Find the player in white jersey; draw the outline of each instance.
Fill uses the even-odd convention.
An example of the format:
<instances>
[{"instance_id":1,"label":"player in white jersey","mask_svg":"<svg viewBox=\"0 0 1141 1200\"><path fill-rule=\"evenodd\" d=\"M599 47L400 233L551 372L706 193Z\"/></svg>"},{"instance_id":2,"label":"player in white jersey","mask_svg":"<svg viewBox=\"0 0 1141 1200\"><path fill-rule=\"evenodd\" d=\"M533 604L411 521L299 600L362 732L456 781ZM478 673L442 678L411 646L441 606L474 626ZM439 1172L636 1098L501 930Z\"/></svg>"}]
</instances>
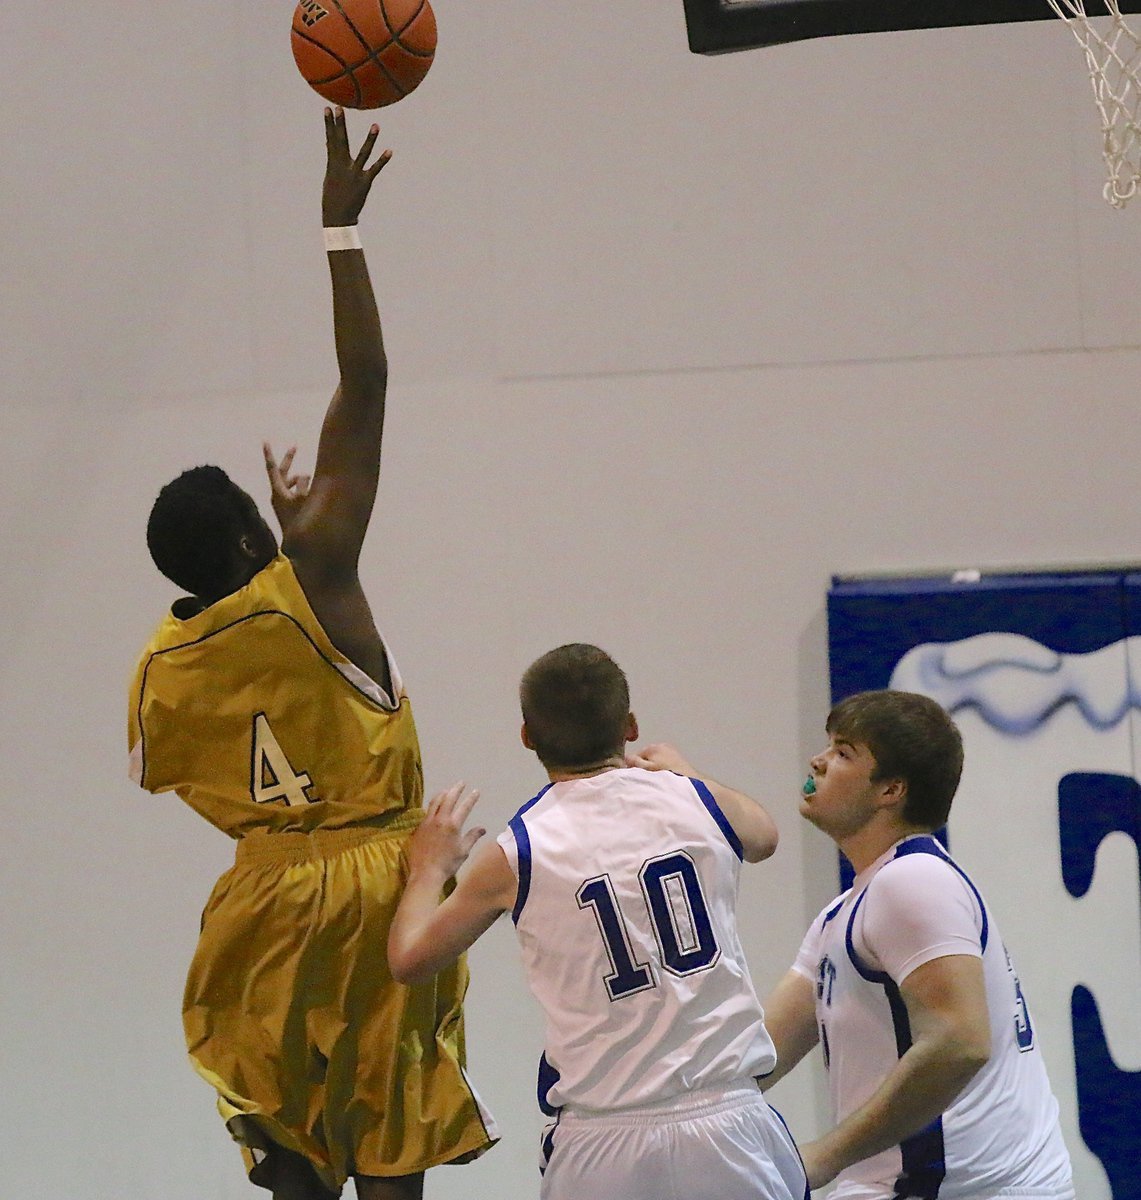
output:
<instances>
[{"instance_id":1,"label":"player in white jersey","mask_svg":"<svg viewBox=\"0 0 1141 1200\"><path fill-rule=\"evenodd\" d=\"M807 1196L804 1166L783 1122L764 1100L758 1081L777 1061L736 931L735 914L740 862L766 859L776 847L778 831L764 808L742 793L696 774L674 748L659 744L627 757L626 745L639 737L624 674L599 648L575 643L551 651L532 664L521 681L522 741L539 756L551 782L518 812L496 842L485 844L442 904L440 894L484 831L462 827L478 795L457 785L434 798L409 848L409 877L388 943L393 977L412 983L439 969L470 945L502 912L512 912L529 982L546 1018L546 1046L540 1070L540 1101L554 1121L544 1137L543 1200L570 1200L609 1195L628 1200L683 1196L688 1200L797 1200Z\"/></svg>"},{"instance_id":2,"label":"player in white jersey","mask_svg":"<svg viewBox=\"0 0 1141 1200\"><path fill-rule=\"evenodd\" d=\"M854 884L815 919L791 968L766 1001L767 1022L778 1051L778 1067L765 1081L766 1089L782 1077L819 1041L828 1073L835 1128L802 1148L810 1184L816 1189L838 1178L829 1200L998 1200L1073 1200L1071 1168L1028 1006L997 927L978 889L932 834L945 824L962 769L962 741L949 715L930 698L893 690L851 696L834 707L826 724L831 743L812 759L801 814L831 836L855 868Z\"/></svg>"}]
</instances>

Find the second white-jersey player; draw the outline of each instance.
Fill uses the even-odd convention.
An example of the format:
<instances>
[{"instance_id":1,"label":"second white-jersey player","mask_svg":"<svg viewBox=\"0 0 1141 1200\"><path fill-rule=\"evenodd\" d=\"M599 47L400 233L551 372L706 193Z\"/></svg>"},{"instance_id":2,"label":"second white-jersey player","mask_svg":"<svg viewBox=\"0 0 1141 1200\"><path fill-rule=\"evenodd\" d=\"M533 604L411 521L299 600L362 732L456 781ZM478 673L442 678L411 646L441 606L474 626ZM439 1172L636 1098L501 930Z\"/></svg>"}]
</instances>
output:
<instances>
[{"instance_id":1,"label":"second white-jersey player","mask_svg":"<svg viewBox=\"0 0 1141 1200\"><path fill-rule=\"evenodd\" d=\"M773 1087L819 1043L828 1069L834 1125L801 1149L814 1190L836 1181L836 1200L1074 1200L1069 1158L1058 1126L1058 1113L1021 988L982 894L932 834L947 824L963 765L963 740L949 713L925 695L883 688L846 697L833 707L825 724L829 744L812 758L800 805L803 817L831 837L853 867L854 884L811 925L795 964L769 994L764 1006L779 1062L764 1084Z\"/></svg>"},{"instance_id":2,"label":"second white-jersey player","mask_svg":"<svg viewBox=\"0 0 1141 1200\"><path fill-rule=\"evenodd\" d=\"M833 1195L854 1200L873 1200L890 1195L959 1200L970 1197L1064 1200L1072 1195L1070 1163L1059 1126L1057 1102L1051 1090L1027 1005L1002 938L980 892L933 836L917 835L900 841L861 873L852 888L827 907L811 925L792 969L815 985L817 1020L837 1123L864 1104L913 1043L913 1032L898 983L926 962L951 954L981 957L991 1042L990 1059L940 1117L911 1137L846 1169Z\"/></svg>"}]
</instances>

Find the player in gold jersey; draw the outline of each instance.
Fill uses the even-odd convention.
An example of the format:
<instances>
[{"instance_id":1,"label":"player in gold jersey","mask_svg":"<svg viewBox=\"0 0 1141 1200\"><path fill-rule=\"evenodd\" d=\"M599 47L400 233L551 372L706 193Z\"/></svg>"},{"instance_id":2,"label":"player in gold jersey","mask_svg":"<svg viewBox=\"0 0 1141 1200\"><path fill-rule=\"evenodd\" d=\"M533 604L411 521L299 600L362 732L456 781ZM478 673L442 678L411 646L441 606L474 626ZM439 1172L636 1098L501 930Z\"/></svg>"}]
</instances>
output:
<instances>
[{"instance_id":1,"label":"player in gold jersey","mask_svg":"<svg viewBox=\"0 0 1141 1200\"><path fill-rule=\"evenodd\" d=\"M406 873L405 844L421 815L423 780L415 726L398 670L377 630L356 569L378 485L387 367L378 313L356 224L374 180L391 155L387 150L370 164L379 130L373 125L356 155L350 151L343 111L325 110L327 161L322 200L340 381L324 419L312 481L293 470L293 449L278 462L268 445L263 448L282 548L252 499L215 466L194 467L162 489L147 524L148 545L158 569L190 594L176 602L140 657L130 698L129 741L133 776L151 792L174 790L201 815L238 841L235 865L218 882L207 904L183 1000L184 1029L193 1066L217 1090L219 1109L243 1152L251 1179L279 1200L332 1200L351 1176L361 1200L417 1200L427 1166L473 1158L495 1142L496 1130L465 1076L462 1003L468 977L463 963L421 986L399 986L388 976L385 941Z\"/></svg>"}]
</instances>

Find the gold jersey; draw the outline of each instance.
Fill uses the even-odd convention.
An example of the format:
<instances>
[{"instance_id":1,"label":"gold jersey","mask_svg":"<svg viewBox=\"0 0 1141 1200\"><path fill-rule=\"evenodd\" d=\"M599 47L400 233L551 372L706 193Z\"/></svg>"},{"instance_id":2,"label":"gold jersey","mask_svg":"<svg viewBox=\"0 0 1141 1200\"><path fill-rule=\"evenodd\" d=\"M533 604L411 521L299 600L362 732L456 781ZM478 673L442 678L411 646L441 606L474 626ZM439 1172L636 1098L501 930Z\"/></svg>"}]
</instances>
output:
<instances>
[{"instance_id":1,"label":"gold jersey","mask_svg":"<svg viewBox=\"0 0 1141 1200\"><path fill-rule=\"evenodd\" d=\"M387 815L422 805L423 781L418 741L410 706L391 658L392 699L333 646L311 610L290 561L280 553L244 587L185 620L168 613L141 656L131 690L128 731L132 777L151 793L172 790L215 826L236 839L258 832L298 832L382 823Z\"/></svg>"}]
</instances>

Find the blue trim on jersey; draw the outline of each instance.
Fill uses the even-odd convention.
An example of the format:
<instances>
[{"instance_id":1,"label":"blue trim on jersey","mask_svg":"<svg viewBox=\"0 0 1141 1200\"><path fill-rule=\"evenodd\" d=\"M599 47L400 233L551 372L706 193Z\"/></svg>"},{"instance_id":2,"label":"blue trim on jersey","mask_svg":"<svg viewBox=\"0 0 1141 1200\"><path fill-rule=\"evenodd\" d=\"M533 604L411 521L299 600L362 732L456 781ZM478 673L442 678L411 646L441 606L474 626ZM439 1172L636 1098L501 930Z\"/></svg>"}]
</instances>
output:
<instances>
[{"instance_id":1,"label":"blue trim on jersey","mask_svg":"<svg viewBox=\"0 0 1141 1200\"><path fill-rule=\"evenodd\" d=\"M848 893L846 892L837 899L832 908L827 911L822 922L822 928L835 918L847 897Z\"/></svg>"},{"instance_id":2,"label":"blue trim on jersey","mask_svg":"<svg viewBox=\"0 0 1141 1200\"><path fill-rule=\"evenodd\" d=\"M942 1115L928 1126L900 1143L902 1170L894 1185L892 1200L936 1200L946 1174L945 1149ZM856 915L868 892L870 885L861 892L852 909L845 932L845 945L850 961L862 978L882 987L890 1012L898 1057L902 1058L912 1045L913 1040L907 1008L899 987L886 972L875 970L861 960L854 947L854 926ZM940 857L959 870L979 901L986 933L986 916L978 892L932 836L907 840L897 849L896 856L918 853L928 853Z\"/></svg>"},{"instance_id":3,"label":"blue trim on jersey","mask_svg":"<svg viewBox=\"0 0 1141 1200\"><path fill-rule=\"evenodd\" d=\"M937 1200L946 1175L945 1150L942 1117L901 1143L902 1171L895 1181L892 1200Z\"/></svg>"},{"instance_id":4,"label":"blue trim on jersey","mask_svg":"<svg viewBox=\"0 0 1141 1200\"><path fill-rule=\"evenodd\" d=\"M895 1182L891 1200L936 1200L946 1173L943 1121L941 1115L928 1126L900 1142L901 1172ZM882 986L890 1012L898 1057L902 1058L913 1044L909 1015L899 987L886 973L874 971L860 962L852 944L852 922L850 919L846 935L846 944L851 961L864 979ZM852 918L866 894L866 888L853 909Z\"/></svg>"},{"instance_id":5,"label":"blue trim on jersey","mask_svg":"<svg viewBox=\"0 0 1141 1200\"><path fill-rule=\"evenodd\" d=\"M545 1130L541 1140L539 1163L539 1173L542 1178L549 1166L554 1150L554 1140L561 1118L561 1109L555 1119Z\"/></svg>"},{"instance_id":6,"label":"blue trim on jersey","mask_svg":"<svg viewBox=\"0 0 1141 1200\"><path fill-rule=\"evenodd\" d=\"M845 932L845 946L849 959L861 977L870 982L885 985L893 982L886 972L875 970L861 960L854 947L854 937L853 932L855 919L860 907L867 895L868 890L866 886L857 898L850 914Z\"/></svg>"},{"instance_id":7,"label":"blue trim on jersey","mask_svg":"<svg viewBox=\"0 0 1141 1200\"><path fill-rule=\"evenodd\" d=\"M698 779L690 778L689 780L708 811L720 829L739 860L743 860L744 856L742 843L706 784Z\"/></svg>"},{"instance_id":8,"label":"blue trim on jersey","mask_svg":"<svg viewBox=\"0 0 1141 1200\"><path fill-rule=\"evenodd\" d=\"M529 892L531 876L531 847L529 834L522 818L524 814L539 801L552 785L548 783L544 788L518 810L508 824L516 843L518 866L518 881L516 898L512 913L512 922L517 924Z\"/></svg>"},{"instance_id":9,"label":"blue trim on jersey","mask_svg":"<svg viewBox=\"0 0 1141 1200\"><path fill-rule=\"evenodd\" d=\"M806 1178L803 1200L810 1200L812 1190L809 1185L807 1178L807 1174L800 1150L793 1135L781 1113L770 1105L770 1110L784 1128L791 1144L796 1152L799 1161ZM765 1077L759 1076L758 1080Z\"/></svg>"},{"instance_id":10,"label":"blue trim on jersey","mask_svg":"<svg viewBox=\"0 0 1141 1200\"><path fill-rule=\"evenodd\" d=\"M929 1125L900 1143L901 1173L896 1180L892 1200L911 1198L918 1200L936 1200L946 1173L943 1121L942 1114ZM899 988L889 977L882 984L891 1015L898 1057L902 1058L914 1043L907 1008Z\"/></svg>"},{"instance_id":11,"label":"blue trim on jersey","mask_svg":"<svg viewBox=\"0 0 1141 1200\"><path fill-rule=\"evenodd\" d=\"M550 1064L544 1053L540 1057L538 1069L537 1092L538 1106L543 1114L554 1118L554 1122L546 1128L541 1139L539 1170L542 1177L550 1163L554 1148L554 1138L561 1118L562 1108L553 1106L549 1099L549 1091L560 1079L560 1072Z\"/></svg>"},{"instance_id":12,"label":"blue trim on jersey","mask_svg":"<svg viewBox=\"0 0 1141 1200\"><path fill-rule=\"evenodd\" d=\"M550 1090L559 1082L561 1075L557 1068L552 1066L543 1052L539 1061L537 1081L537 1097L538 1107L545 1116L558 1116L562 1108L553 1106L549 1099Z\"/></svg>"},{"instance_id":13,"label":"blue trim on jersey","mask_svg":"<svg viewBox=\"0 0 1141 1200\"><path fill-rule=\"evenodd\" d=\"M910 838L897 848L895 858L921 853L930 854L941 859L954 869L965 882L973 894L979 907L982 923L980 936L981 950L985 952L989 935L989 918L980 893L969 877L933 836Z\"/></svg>"}]
</instances>

